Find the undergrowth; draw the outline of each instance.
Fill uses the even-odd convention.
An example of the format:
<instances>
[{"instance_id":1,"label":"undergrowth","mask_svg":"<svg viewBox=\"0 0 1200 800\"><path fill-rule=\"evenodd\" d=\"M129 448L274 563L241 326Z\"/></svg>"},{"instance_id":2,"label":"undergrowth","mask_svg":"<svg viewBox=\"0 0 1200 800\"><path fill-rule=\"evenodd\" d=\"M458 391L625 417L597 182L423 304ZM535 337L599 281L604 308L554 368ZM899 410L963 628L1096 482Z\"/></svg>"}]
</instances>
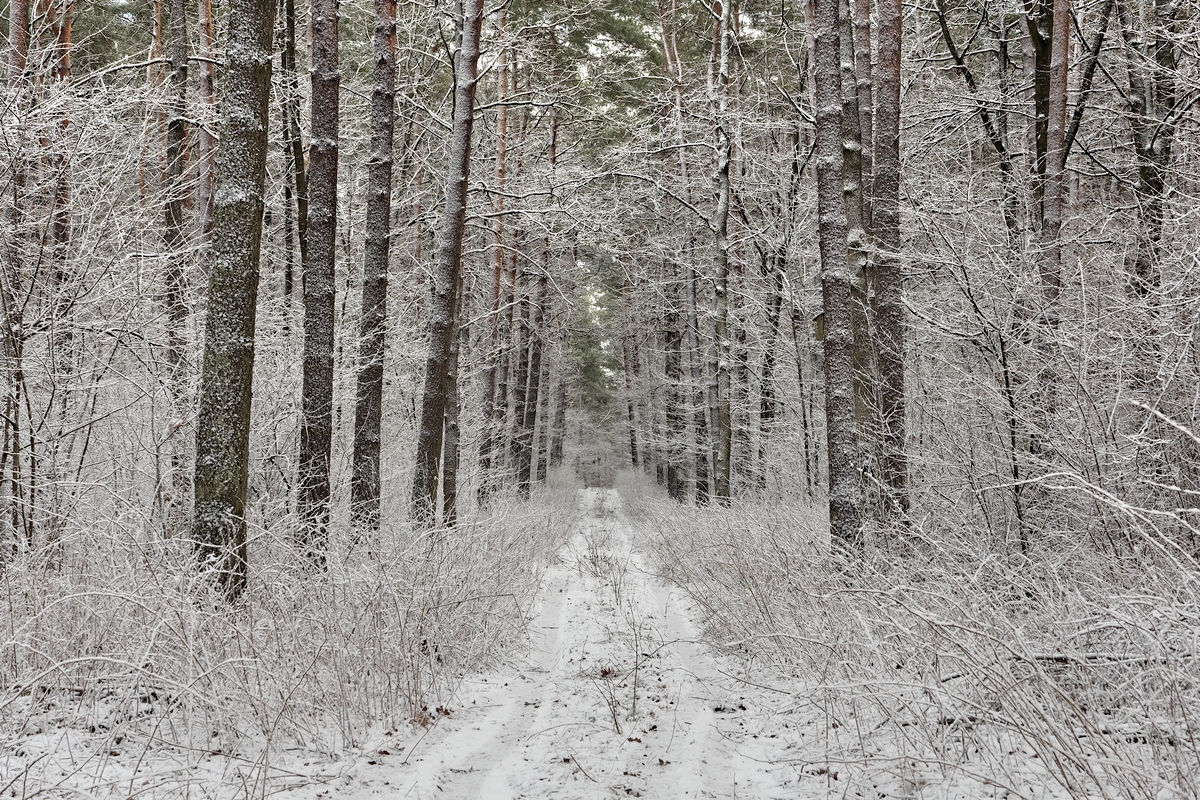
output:
<instances>
[{"instance_id":1,"label":"undergrowth","mask_svg":"<svg viewBox=\"0 0 1200 800\"><path fill-rule=\"evenodd\" d=\"M391 524L370 541L352 547L344 534L322 574L300 569L303 559L290 540L288 520L252 533L252 576L245 600L231 610L215 600L194 576L187 543L157 536L121 522L77 531L63 550L72 555L53 567L30 559L9 562L2 574L4 596L0 626L0 794L16 796L58 788L125 795L140 791L177 788L216 754L226 761L225 772L212 780L238 782L235 794L262 796L280 771L271 765L283 750L331 759L364 747L385 732L430 723L464 674L490 666L522 640L543 566L563 542L575 513L572 492L559 487L525 504L498 498L489 511L462 520L456 528L417 535L407 524Z\"/></svg>"},{"instance_id":2,"label":"undergrowth","mask_svg":"<svg viewBox=\"0 0 1200 800\"><path fill-rule=\"evenodd\" d=\"M799 762L823 763L856 791L876 790L887 776L917 797L925 786L939 787L933 796L1164 798L1200 797L1200 663L1200 592L1195 565L1186 559L1154 558L1155 547L1137 561L1116 559L1085 542L1046 546L1026 555L1002 554L978 547L970 532L882 531L863 562L849 567L830 557L826 522L820 513L803 505L738 503L731 508L692 508L638 489L638 481L623 480L628 515L652 547L662 576L685 588L705 616L707 639L756 668L786 681L781 713L806 709L827 719L822 753L797 756Z\"/></svg>"}]
</instances>

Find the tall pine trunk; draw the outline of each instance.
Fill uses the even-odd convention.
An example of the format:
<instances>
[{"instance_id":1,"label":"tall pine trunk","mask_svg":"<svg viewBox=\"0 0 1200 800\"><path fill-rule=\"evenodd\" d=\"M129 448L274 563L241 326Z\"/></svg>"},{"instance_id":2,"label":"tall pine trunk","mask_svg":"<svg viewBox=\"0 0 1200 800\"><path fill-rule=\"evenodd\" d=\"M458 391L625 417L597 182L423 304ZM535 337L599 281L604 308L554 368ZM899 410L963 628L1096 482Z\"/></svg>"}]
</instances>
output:
<instances>
[{"instance_id":1,"label":"tall pine trunk","mask_svg":"<svg viewBox=\"0 0 1200 800\"><path fill-rule=\"evenodd\" d=\"M902 24L900 0L877 0L879 89L877 94L873 195L874 234L876 253L874 272L876 292L875 301L880 383L881 461L881 478L893 501L885 505L885 511L907 512L909 508L906 447L905 358L905 321L903 301L903 266L901 258L900 202L900 131Z\"/></svg>"},{"instance_id":2,"label":"tall pine trunk","mask_svg":"<svg viewBox=\"0 0 1200 800\"><path fill-rule=\"evenodd\" d=\"M460 274L460 285L452 325L451 349L446 378L446 406L444 414L444 426L442 464L442 525L448 528L455 526L457 518L458 479L460 456L459 444L460 428L459 362L462 343L469 336L459 323L466 297Z\"/></svg>"},{"instance_id":3,"label":"tall pine trunk","mask_svg":"<svg viewBox=\"0 0 1200 800\"><path fill-rule=\"evenodd\" d=\"M455 83L453 121L447 171L447 192L442 219L430 317L430 348L427 356L422 408L418 431L411 509L413 520L424 527L434 526L439 483L439 462L443 441L443 423L447 398L447 378L450 368L451 346L455 331L454 313L461 273L462 243L465 221L474 111L484 0L467 0L459 8L462 25L461 44L455 56Z\"/></svg>"},{"instance_id":4,"label":"tall pine trunk","mask_svg":"<svg viewBox=\"0 0 1200 800\"><path fill-rule=\"evenodd\" d=\"M352 483L352 516L356 522L369 530L377 530L379 526L381 484L380 461L387 290L388 285L396 70L396 0L375 0L374 81L371 118L371 153L368 171L365 250L356 401Z\"/></svg>"},{"instance_id":5,"label":"tall pine trunk","mask_svg":"<svg viewBox=\"0 0 1200 800\"><path fill-rule=\"evenodd\" d=\"M333 419L332 409L335 301L335 267L338 191L338 102L339 98L338 35L338 0L314 0L311 17L312 57L311 88L312 108L309 156L308 262L304 268L304 337L298 509L301 519L303 543L313 564L323 566L327 547L330 493L330 465Z\"/></svg>"},{"instance_id":6,"label":"tall pine trunk","mask_svg":"<svg viewBox=\"0 0 1200 800\"><path fill-rule=\"evenodd\" d=\"M509 78L508 49L502 43L497 74L497 101L499 105L497 115L495 169L496 188L495 201L495 227L493 236L492 269L489 301L491 332L488 371L484 381L483 414L483 433L480 445L480 477L478 489L479 503L485 502L493 487L493 460L504 415L502 403L506 403L506 396L498 404L497 394L503 379L502 371L504 361L501 306L506 262L504 223L508 121L507 99ZM497 18L497 39L503 40L506 22L507 6L501 5Z\"/></svg>"},{"instance_id":7,"label":"tall pine trunk","mask_svg":"<svg viewBox=\"0 0 1200 800\"><path fill-rule=\"evenodd\" d=\"M6 562L19 537L20 497L20 395L22 379L22 318L19 288L24 258L22 205L24 201L25 177L23 145L22 118L26 102L28 46L29 42L29 0L9 0L8 87L11 93L12 107L0 110L9 133L20 144L10 163L11 174L0 211L3 227L0 231L0 346L3 405L0 439L0 529L11 535L0 540L0 564Z\"/></svg>"},{"instance_id":8,"label":"tall pine trunk","mask_svg":"<svg viewBox=\"0 0 1200 800\"><path fill-rule=\"evenodd\" d=\"M722 0L718 8L720 15L715 24L718 28L715 98L717 164L716 175L717 202L712 221L716 252L716 272L714 284L714 310L715 394L713 408L714 447L713 452L713 491L719 503L727 504L731 497L732 445L732 411L731 344L728 330L730 253L728 230L732 188L731 184L732 138L728 127L732 122L728 115L729 56L731 29L731 0Z\"/></svg>"},{"instance_id":9,"label":"tall pine trunk","mask_svg":"<svg viewBox=\"0 0 1200 800\"><path fill-rule=\"evenodd\" d=\"M251 393L254 358L254 330L261 241L270 90L271 57L275 0L230 0L225 80L221 101L221 145L217 162L213 236L206 330L197 424L194 515L191 533L202 567L211 571L227 600L235 601L246 588L247 552L245 509L248 472Z\"/></svg>"},{"instance_id":10,"label":"tall pine trunk","mask_svg":"<svg viewBox=\"0 0 1200 800\"><path fill-rule=\"evenodd\" d=\"M308 262L308 184L304 145L300 122L300 109L299 76L297 63L296 22L295 0L282 0L284 19L284 41L281 50L283 123L285 131L284 153L290 180L285 186L285 201L289 202L290 210L291 191L295 192L294 200L296 211L296 234L300 255L300 266L302 271L306 269ZM290 281L285 281L285 300L290 306L292 287ZM292 243L289 236L287 259L288 266L292 264Z\"/></svg>"},{"instance_id":11,"label":"tall pine trunk","mask_svg":"<svg viewBox=\"0 0 1200 800\"><path fill-rule=\"evenodd\" d=\"M168 324L166 353L169 414L172 420L182 414L186 399L186 377L182 372L186 343L183 336L186 326L187 312L184 275L186 230L184 215L184 180L188 110L187 105L187 61L189 53L186 6L183 0L167 0L170 63L169 84L172 90L167 124L165 205L164 214L164 240L166 247L166 269L163 299ZM178 503L178 471L181 466L178 448L172 447L170 476L168 486L159 488L168 492L173 504Z\"/></svg>"},{"instance_id":12,"label":"tall pine trunk","mask_svg":"<svg viewBox=\"0 0 1200 800\"><path fill-rule=\"evenodd\" d=\"M862 541L857 430L855 421L854 300L848 265L845 199L843 195L842 84L840 69L839 0L815 0L815 93L816 118L814 154L817 182L822 298L824 317L824 352L826 435L828 452L829 514L833 543L852 554L861 551Z\"/></svg>"},{"instance_id":13,"label":"tall pine trunk","mask_svg":"<svg viewBox=\"0 0 1200 800\"><path fill-rule=\"evenodd\" d=\"M518 410L520 425L516 438L516 448L517 486L519 494L524 498L529 496L532 479L534 434L537 422L542 365L543 322L548 295L548 276L544 270L538 278L536 299L531 308L527 337L528 359L526 385Z\"/></svg>"},{"instance_id":14,"label":"tall pine trunk","mask_svg":"<svg viewBox=\"0 0 1200 800\"><path fill-rule=\"evenodd\" d=\"M201 242L207 243L212 233L214 207L214 188L217 139L207 125L199 125L196 159L199 169L196 195L196 231ZM213 63L214 55L213 12L211 0L198 0L198 79L200 99L205 107L204 121L210 120L216 101L216 71Z\"/></svg>"}]
</instances>

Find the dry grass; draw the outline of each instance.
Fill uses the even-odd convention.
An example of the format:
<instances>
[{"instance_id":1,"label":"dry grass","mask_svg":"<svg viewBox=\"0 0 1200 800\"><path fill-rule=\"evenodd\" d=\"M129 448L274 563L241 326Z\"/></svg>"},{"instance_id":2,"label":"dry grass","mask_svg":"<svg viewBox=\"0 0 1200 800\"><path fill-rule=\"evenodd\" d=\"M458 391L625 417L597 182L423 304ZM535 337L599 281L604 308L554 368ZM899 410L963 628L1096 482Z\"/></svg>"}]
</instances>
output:
<instances>
[{"instance_id":1,"label":"dry grass","mask_svg":"<svg viewBox=\"0 0 1200 800\"><path fill-rule=\"evenodd\" d=\"M1117 561L1084 543L1009 557L974 546L970 533L917 536L891 532L861 565L847 571L829 558L825 520L810 508L782 505L696 510L646 495L626 498L631 518L653 542L664 576L686 588L705 614L708 635L755 668L794 678L784 710L823 715L827 722L821 760L865 787L881 786L881 775L917 794L926 786L938 786L936 796L968 797L1007 791L1016 796L1155 798L1200 796L1200 662L1200 587L1185 561L1164 558Z\"/></svg>"},{"instance_id":2,"label":"dry grass","mask_svg":"<svg viewBox=\"0 0 1200 800\"><path fill-rule=\"evenodd\" d=\"M487 667L521 641L542 569L571 528L574 494L560 488L524 504L501 501L452 530L418 536L405 525L388 526L370 546L352 551L345 540L324 574L305 573L289 540L287 520L253 534L251 586L243 605L231 610L211 600L193 576L187 544L163 539L118 522L75 532L64 544L69 556L58 569L30 560L11 562L3 573L5 601L0 610L0 738L7 743L0 754L0 789L21 792L73 783L99 790L111 783L108 776L167 758L187 767L217 752L242 763L239 791L251 796L266 791L276 755L288 750L332 757L359 748L385 731L428 722L465 673Z\"/></svg>"}]
</instances>

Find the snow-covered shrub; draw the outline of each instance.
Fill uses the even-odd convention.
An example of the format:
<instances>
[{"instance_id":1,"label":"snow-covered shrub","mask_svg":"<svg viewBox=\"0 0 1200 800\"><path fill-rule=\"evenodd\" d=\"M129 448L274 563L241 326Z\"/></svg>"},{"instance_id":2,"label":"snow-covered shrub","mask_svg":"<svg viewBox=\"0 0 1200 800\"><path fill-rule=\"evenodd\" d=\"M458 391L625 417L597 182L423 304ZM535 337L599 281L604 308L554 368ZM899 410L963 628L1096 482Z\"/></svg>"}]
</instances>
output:
<instances>
[{"instance_id":1,"label":"snow-covered shrub","mask_svg":"<svg viewBox=\"0 0 1200 800\"><path fill-rule=\"evenodd\" d=\"M1186 559L1150 557L1120 561L1082 541L1068 547L1057 541L1016 556L990 552L969 532L878 531L866 563L847 568L829 556L825 523L814 510L784 505L694 509L648 495L628 504L630 516L651 541L661 573L686 589L705 614L710 638L755 669L792 681L792 697L782 710L816 706L828 719L823 759L842 766L843 779L874 785L882 772L897 776L913 789L936 784L946 796L971 797L1000 788L1021 796L1122 797L1153 798L1200 796L1200 661L1200 586Z\"/></svg>"},{"instance_id":2,"label":"snow-covered shrub","mask_svg":"<svg viewBox=\"0 0 1200 800\"><path fill-rule=\"evenodd\" d=\"M21 559L8 563L4 576L6 600L0 608L0 762L15 786L102 785L141 766L167 784L179 777L168 766L193 771L215 752L244 765L240 779L261 794L278 753L290 749L332 759L365 746L385 731L428 722L465 673L489 666L523 635L543 567L571 529L574 493L560 490L537 495L529 504L498 499L487 511L468 515L456 528L418 535L404 522L387 525L375 539L352 546L343 535L323 574L304 570L285 518L273 527L253 531L250 588L242 603L231 610L209 597L193 577L187 542L160 539L120 520L73 533L90 541L71 543L95 556L57 569Z\"/></svg>"}]
</instances>

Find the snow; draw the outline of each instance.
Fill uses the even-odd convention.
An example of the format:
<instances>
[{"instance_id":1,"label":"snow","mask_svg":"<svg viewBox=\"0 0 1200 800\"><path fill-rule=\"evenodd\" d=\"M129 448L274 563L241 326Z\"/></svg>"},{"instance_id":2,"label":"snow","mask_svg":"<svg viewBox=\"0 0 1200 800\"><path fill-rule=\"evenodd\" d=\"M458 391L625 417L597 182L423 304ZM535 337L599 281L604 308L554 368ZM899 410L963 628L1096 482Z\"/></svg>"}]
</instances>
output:
<instances>
[{"instance_id":1,"label":"snow","mask_svg":"<svg viewBox=\"0 0 1200 800\"><path fill-rule=\"evenodd\" d=\"M683 798L716 797L794 797L798 768L781 762L782 740L757 733L767 710L761 690L740 683L698 640L698 629L681 591L663 585L646 567L645 556L637 550L614 489L585 489L580 500L587 512L556 564L545 573L527 656L510 670L472 677L459 688L457 705L433 712L437 718L431 729L381 746L336 789L337 797L484 798L490 799L622 797ZM327 787L310 786L284 796L324 797Z\"/></svg>"},{"instance_id":2,"label":"snow","mask_svg":"<svg viewBox=\"0 0 1200 800\"><path fill-rule=\"evenodd\" d=\"M926 703L914 684L840 685L795 667L772 666L717 651L705 640L701 610L684 589L662 580L654 560L671 557L652 539L677 523L629 521L616 489L581 489L578 521L543 576L530 614L529 640L505 666L469 676L412 725L395 731L377 728L358 744L320 748L338 737L313 736L308 744L246 741L240 751L221 750L221 739L170 742L164 731L146 737L117 735L123 719L155 720L155 730L174 723L153 708L173 701L147 693L132 704L118 692L71 692L9 700L24 705L18 738L0 744L0 796L275 798L398 798L464 800L647 798L1017 798L1044 800L1068 796L1030 742L976 710ZM691 547L722 559L696 516L698 537ZM1156 779L1146 781L1148 796L1184 797ZM1092 788L1075 787L1074 797L1106 796L1100 774ZM754 546L743 533L740 548Z\"/></svg>"}]
</instances>

